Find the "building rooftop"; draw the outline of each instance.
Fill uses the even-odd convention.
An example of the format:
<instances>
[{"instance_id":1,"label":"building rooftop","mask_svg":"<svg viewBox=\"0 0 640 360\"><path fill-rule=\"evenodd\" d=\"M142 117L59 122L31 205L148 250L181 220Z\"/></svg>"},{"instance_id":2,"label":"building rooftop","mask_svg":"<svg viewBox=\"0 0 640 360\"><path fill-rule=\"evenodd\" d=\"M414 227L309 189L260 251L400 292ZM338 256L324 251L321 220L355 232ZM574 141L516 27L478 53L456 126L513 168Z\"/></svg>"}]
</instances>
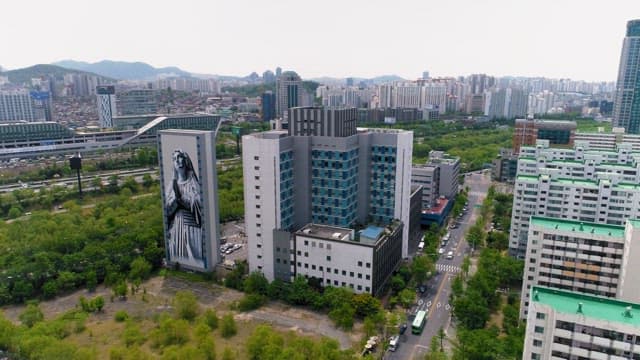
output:
<instances>
[{"instance_id":1,"label":"building rooftop","mask_svg":"<svg viewBox=\"0 0 640 360\"><path fill-rule=\"evenodd\" d=\"M295 233L298 235L309 235L314 237L332 240L341 241L348 241L352 240L352 236L353 230L336 226L324 225L309 223Z\"/></svg>"},{"instance_id":2,"label":"building rooftop","mask_svg":"<svg viewBox=\"0 0 640 360\"><path fill-rule=\"evenodd\" d=\"M559 178L554 180L556 181L554 182L567 185L577 185L585 187L592 187L596 188L598 187L598 183L594 181L589 180L577 179L561 178Z\"/></svg>"},{"instance_id":3,"label":"building rooftop","mask_svg":"<svg viewBox=\"0 0 640 360\"><path fill-rule=\"evenodd\" d=\"M361 231L360 234L360 239L361 241L365 241L373 243L375 243L383 232L384 228L376 226L368 226L368 227Z\"/></svg>"},{"instance_id":4,"label":"building rooftop","mask_svg":"<svg viewBox=\"0 0 640 360\"><path fill-rule=\"evenodd\" d=\"M563 231L571 231L597 235L604 235L622 238L624 238L625 231L625 227L623 226L610 225L576 221L564 219L556 219L547 217L531 216L530 221L531 225L539 226L551 229L557 229Z\"/></svg>"},{"instance_id":5,"label":"building rooftop","mask_svg":"<svg viewBox=\"0 0 640 360\"><path fill-rule=\"evenodd\" d=\"M574 315L580 315L584 317L625 324L640 328L640 304L608 298L556 289L551 289L537 286L533 286L531 290L531 301L549 306L559 313Z\"/></svg>"}]
</instances>

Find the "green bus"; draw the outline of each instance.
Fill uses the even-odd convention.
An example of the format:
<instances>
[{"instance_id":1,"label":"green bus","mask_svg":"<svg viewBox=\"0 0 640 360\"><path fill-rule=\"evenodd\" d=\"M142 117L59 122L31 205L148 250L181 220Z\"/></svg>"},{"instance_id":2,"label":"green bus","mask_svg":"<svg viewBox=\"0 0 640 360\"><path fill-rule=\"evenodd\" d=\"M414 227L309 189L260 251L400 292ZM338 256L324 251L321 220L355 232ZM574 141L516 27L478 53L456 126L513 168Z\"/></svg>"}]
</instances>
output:
<instances>
[{"instance_id":1,"label":"green bus","mask_svg":"<svg viewBox=\"0 0 640 360\"><path fill-rule=\"evenodd\" d=\"M415 334L421 334L426 322L426 318L427 312L423 310L419 310L421 311L418 311L414 320L413 319L412 328L412 333Z\"/></svg>"}]
</instances>

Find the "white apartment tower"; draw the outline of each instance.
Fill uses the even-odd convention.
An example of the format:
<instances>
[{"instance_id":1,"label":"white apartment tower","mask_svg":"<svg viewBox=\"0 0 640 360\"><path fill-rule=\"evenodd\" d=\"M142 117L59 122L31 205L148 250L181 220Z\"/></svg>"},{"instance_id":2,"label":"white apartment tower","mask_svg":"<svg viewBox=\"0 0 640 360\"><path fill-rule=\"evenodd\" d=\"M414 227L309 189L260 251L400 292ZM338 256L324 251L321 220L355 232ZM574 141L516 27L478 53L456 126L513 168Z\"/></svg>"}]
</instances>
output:
<instances>
[{"instance_id":1,"label":"white apartment tower","mask_svg":"<svg viewBox=\"0 0 640 360\"><path fill-rule=\"evenodd\" d=\"M640 271L640 264L636 260L640 253L640 221L627 219L626 226L600 224L571 220L532 216L529 225L529 240L524 270L521 303L521 318L526 318L530 292L532 286L541 286L631 301L640 300L640 284L635 277Z\"/></svg>"}]
</instances>

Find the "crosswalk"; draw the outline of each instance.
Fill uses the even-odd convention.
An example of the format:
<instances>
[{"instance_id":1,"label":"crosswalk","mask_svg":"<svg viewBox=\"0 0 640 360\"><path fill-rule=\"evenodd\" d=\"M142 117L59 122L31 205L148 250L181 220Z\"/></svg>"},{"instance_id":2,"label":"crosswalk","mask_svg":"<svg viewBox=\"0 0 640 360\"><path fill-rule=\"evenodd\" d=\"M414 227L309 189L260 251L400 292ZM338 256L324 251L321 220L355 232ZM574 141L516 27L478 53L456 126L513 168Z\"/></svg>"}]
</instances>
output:
<instances>
[{"instance_id":1,"label":"crosswalk","mask_svg":"<svg viewBox=\"0 0 640 360\"><path fill-rule=\"evenodd\" d=\"M437 265L436 263L436 270L440 272L457 273L458 273L461 271L460 267L452 265L446 264L442 264L438 263Z\"/></svg>"}]
</instances>

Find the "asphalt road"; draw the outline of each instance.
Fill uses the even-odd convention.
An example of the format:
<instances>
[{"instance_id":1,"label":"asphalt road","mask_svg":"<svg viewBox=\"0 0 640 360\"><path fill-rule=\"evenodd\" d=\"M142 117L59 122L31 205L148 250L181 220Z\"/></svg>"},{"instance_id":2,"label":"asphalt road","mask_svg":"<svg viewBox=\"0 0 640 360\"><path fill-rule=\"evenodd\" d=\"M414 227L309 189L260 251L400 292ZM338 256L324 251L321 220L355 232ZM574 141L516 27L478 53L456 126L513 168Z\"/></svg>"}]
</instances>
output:
<instances>
[{"instance_id":1,"label":"asphalt road","mask_svg":"<svg viewBox=\"0 0 640 360\"><path fill-rule=\"evenodd\" d=\"M491 183L489 172L477 172L466 176L464 186L469 186L468 212L461 218L459 228L449 230L451 234L445 250L436 263L437 274L427 282L427 291L423 294L418 293L418 303L410 311L407 322L409 327L405 333L400 336L400 345L396 351L386 353L384 359L402 360L423 359L425 354L429 351L429 347L432 337L437 335L438 331L441 327L447 332L451 321L451 306L448 301L451 290L451 281L460 270L463 259L470 249L463 236L476 219L480 210L475 206L481 204ZM410 327L414 315L417 311L428 309L428 320L421 335L412 335ZM454 251L454 258L450 260L446 259L446 254L450 251Z\"/></svg>"}]
</instances>

